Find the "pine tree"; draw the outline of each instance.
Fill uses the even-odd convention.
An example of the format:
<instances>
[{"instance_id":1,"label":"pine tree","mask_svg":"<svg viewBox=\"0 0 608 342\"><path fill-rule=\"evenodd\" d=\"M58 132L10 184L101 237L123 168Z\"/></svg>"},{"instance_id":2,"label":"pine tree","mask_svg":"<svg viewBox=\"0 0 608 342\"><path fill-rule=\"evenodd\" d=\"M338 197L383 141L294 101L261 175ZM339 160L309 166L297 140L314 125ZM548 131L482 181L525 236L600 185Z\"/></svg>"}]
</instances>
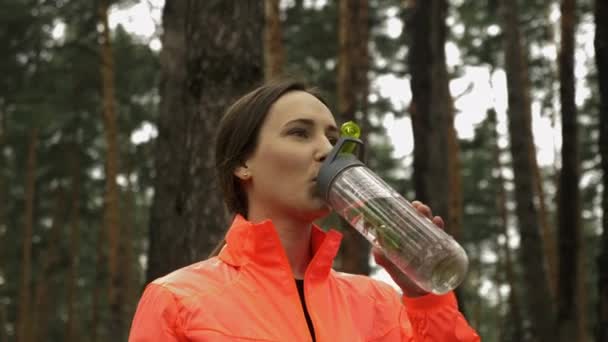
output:
<instances>
[{"instance_id":1,"label":"pine tree","mask_svg":"<svg viewBox=\"0 0 608 342\"><path fill-rule=\"evenodd\" d=\"M538 210L533 200L535 196L534 176L535 161L532 138L530 93L528 69L519 26L519 10L516 2L501 0L505 46L505 60L507 77L508 97L508 109L510 145L514 173L516 212L521 238L520 252L527 298L526 302L531 322L531 332L534 339L542 341L550 341L555 339L555 320L544 256L541 247L543 243L540 233Z\"/></svg>"},{"instance_id":2,"label":"pine tree","mask_svg":"<svg viewBox=\"0 0 608 342\"><path fill-rule=\"evenodd\" d=\"M163 49L161 56L160 117L158 121L158 139L156 147L156 175L154 199L150 214L150 244L147 274L148 282L175 269L205 258L224 235L228 223L213 171L213 138L221 115L232 102L263 79L263 61L262 44L264 15L263 2L248 1L228 2L221 0L197 1L177 0L166 2L163 12Z\"/></svg>"}]
</instances>

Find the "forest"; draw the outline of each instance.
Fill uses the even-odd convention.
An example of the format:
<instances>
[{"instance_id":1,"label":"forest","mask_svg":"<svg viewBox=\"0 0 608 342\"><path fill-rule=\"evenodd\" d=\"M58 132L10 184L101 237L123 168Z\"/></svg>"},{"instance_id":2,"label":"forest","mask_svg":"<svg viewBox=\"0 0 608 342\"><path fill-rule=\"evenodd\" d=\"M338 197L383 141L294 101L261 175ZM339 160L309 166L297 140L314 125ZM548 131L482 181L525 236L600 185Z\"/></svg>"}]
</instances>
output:
<instances>
[{"instance_id":1,"label":"forest","mask_svg":"<svg viewBox=\"0 0 608 342\"><path fill-rule=\"evenodd\" d=\"M146 284L172 271L206 258L224 236L232 218L225 209L213 169L214 137L221 116L232 102L264 81L287 77L299 79L322 90L338 123L354 120L361 126L366 149L365 164L408 199L423 201L446 221L446 231L464 247L470 260L467 277L456 291L461 311L484 341L608 341L608 2L604 0L176 0L5 0L0 11L0 132L0 342L69 341L126 341L137 303ZM332 214L318 224L340 230L344 236L334 269L389 280L370 256L370 243Z\"/></svg>"}]
</instances>

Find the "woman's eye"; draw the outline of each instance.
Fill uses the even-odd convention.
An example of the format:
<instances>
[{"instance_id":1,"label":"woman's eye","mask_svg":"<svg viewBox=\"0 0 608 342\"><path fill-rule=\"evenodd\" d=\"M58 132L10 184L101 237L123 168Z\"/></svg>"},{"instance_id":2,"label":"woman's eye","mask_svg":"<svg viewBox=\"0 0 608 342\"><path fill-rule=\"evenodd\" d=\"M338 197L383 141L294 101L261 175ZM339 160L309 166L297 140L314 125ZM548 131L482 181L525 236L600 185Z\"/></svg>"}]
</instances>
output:
<instances>
[{"instance_id":1,"label":"woman's eye","mask_svg":"<svg viewBox=\"0 0 608 342\"><path fill-rule=\"evenodd\" d=\"M338 139L337 137L328 137L328 139L331 145L335 145L337 143Z\"/></svg>"},{"instance_id":2,"label":"woman's eye","mask_svg":"<svg viewBox=\"0 0 608 342\"><path fill-rule=\"evenodd\" d=\"M293 129L289 131L289 134L292 135L299 137L306 138L308 137L308 133L307 130L298 128L297 129Z\"/></svg>"}]
</instances>

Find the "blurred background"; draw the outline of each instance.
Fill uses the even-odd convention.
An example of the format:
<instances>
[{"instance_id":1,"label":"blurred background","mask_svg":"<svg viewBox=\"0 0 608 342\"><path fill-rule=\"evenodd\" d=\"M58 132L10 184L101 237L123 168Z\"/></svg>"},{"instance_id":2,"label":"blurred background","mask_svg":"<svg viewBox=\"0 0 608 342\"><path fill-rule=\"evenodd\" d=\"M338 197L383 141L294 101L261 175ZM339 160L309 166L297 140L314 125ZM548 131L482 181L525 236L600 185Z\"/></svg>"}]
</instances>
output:
<instances>
[{"instance_id":1,"label":"blurred background","mask_svg":"<svg viewBox=\"0 0 608 342\"><path fill-rule=\"evenodd\" d=\"M608 31L608 3L604 0L335 0L170 0L79 1L71 0L4 0L0 10L0 245L0 341L124 341L144 284L177 268L204 259L223 237L229 223L213 174L213 138L220 115L233 100L266 80L288 74L322 89L338 121L355 120L362 126L368 165L408 198L422 200L446 220L446 230L462 244L470 257L469 275L457 291L460 308L485 341L608 341L608 197ZM332 215L320 224L342 228L345 238L334 268L367 275L390 282L390 278L371 261L368 243Z\"/></svg>"}]
</instances>

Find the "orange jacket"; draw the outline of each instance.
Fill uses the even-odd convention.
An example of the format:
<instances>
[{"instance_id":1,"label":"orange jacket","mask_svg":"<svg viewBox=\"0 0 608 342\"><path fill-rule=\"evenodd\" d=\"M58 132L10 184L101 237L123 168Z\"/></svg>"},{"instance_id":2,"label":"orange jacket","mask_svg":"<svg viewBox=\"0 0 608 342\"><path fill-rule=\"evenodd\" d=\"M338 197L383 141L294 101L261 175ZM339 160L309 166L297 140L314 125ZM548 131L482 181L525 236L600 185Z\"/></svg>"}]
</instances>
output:
<instances>
[{"instance_id":1,"label":"orange jacket","mask_svg":"<svg viewBox=\"0 0 608 342\"><path fill-rule=\"evenodd\" d=\"M271 221L254 224L237 215L227 235L227 244L218 256L183 268L156 280L148 285L139 303L132 325L129 341L312 341L287 256ZM342 234L332 230L326 233L315 226L312 235L313 257L305 273L305 300L314 328L317 341L479 341L479 337L462 316L452 293L442 296L428 295L416 298L400 298L396 291L387 284L367 277L340 273L330 269L340 244Z\"/></svg>"}]
</instances>

